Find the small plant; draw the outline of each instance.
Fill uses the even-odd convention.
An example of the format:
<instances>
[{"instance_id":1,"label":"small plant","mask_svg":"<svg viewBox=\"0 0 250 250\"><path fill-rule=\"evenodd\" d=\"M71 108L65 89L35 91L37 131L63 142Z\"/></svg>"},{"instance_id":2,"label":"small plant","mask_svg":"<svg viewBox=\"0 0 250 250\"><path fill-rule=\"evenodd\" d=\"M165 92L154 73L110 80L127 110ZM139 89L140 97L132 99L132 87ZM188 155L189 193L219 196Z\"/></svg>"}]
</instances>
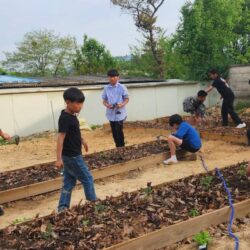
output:
<instances>
[{"instance_id":1,"label":"small plant","mask_svg":"<svg viewBox=\"0 0 250 250\"><path fill-rule=\"evenodd\" d=\"M189 212L189 216L191 217L195 217L199 215L199 211L196 209L191 209Z\"/></svg>"},{"instance_id":2,"label":"small plant","mask_svg":"<svg viewBox=\"0 0 250 250\"><path fill-rule=\"evenodd\" d=\"M42 233L42 238L46 239L45 240L49 239L52 235L53 232L52 225L51 223L48 223L46 229L46 231Z\"/></svg>"},{"instance_id":3,"label":"small plant","mask_svg":"<svg viewBox=\"0 0 250 250\"><path fill-rule=\"evenodd\" d=\"M102 127L101 125L91 125L91 129L94 130L95 130Z\"/></svg>"},{"instance_id":4,"label":"small plant","mask_svg":"<svg viewBox=\"0 0 250 250\"><path fill-rule=\"evenodd\" d=\"M144 192L147 197L151 195L153 191L151 184L151 182L150 182L146 184L148 185L147 186L144 191Z\"/></svg>"},{"instance_id":5,"label":"small plant","mask_svg":"<svg viewBox=\"0 0 250 250\"><path fill-rule=\"evenodd\" d=\"M212 239L209 233L210 232L205 231L201 231L201 232L195 235L193 239L198 245L199 246L204 246L206 247L209 242L211 242Z\"/></svg>"},{"instance_id":6,"label":"small plant","mask_svg":"<svg viewBox=\"0 0 250 250\"><path fill-rule=\"evenodd\" d=\"M105 156L104 152L100 152L99 155L100 158L105 158Z\"/></svg>"},{"instance_id":7,"label":"small plant","mask_svg":"<svg viewBox=\"0 0 250 250\"><path fill-rule=\"evenodd\" d=\"M239 176L241 178L246 176L246 166L245 165L241 165L237 173Z\"/></svg>"},{"instance_id":8,"label":"small plant","mask_svg":"<svg viewBox=\"0 0 250 250\"><path fill-rule=\"evenodd\" d=\"M82 223L84 227L87 227L89 225L90 221L88 220L83 220Z\"/></svg>"},{"instance_id":9,"label":"small plant","mask_svg":"<svg viewBox=\"0 0 250 250\"><path fill-rule=\"evenodd\" d=\"M103 213L107 208L106 206L101 204L97 204L96 206L95 204L95 212L101 214L99 213Z\"/></svg>"},{"instance_id":10,"label":"small plant","mask_svg":"<svg viewBox=\"0 0 250 250\"><path fill-rule=\"evenodd\" d=\"M27 221L31 220L31 218L27 218L25 217L23 218L16 218L13 222L12 220L12 225L15 225L20 224Z\"/></svg>"},{"instance_id":11,"label":"small plant","mask_svg":"<svg viewBox=\"0 0 250 250\"><path fill-rule=\"evenodd\" d=\"M250 102L248 101L239 101L241 102L237 102L235 106L236 111L238 111L240 113L244 112L246 109L250 108Z\"/></svg>"},{"instance_id":12,"label":"small plant","mask_svg":"<svg viewBox=\"0 0 250 250\"><path fill-rule=\"evenodd\" d=\"M213 176L206 176L201 179L201 184L205 189L209 189L213 180Z\"/></svg>"}]
</instances>

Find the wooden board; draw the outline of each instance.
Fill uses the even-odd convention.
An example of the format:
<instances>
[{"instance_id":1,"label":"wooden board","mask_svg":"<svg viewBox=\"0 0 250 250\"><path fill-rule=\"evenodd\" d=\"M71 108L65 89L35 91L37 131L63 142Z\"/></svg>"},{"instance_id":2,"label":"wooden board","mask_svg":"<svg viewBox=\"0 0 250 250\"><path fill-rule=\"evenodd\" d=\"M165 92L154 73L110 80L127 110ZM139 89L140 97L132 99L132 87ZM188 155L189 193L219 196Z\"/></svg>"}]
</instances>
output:
<instances>
[{"instance_id":1,"label":"wooden board","mask_svg":"<svg viewBox=\"0 0 250 250\"><path fill-rule=\"evenodd\" d=\"M62 176L54 179L29 185L16 188L3 191L0 192L0 204L1 204L26 198L54 191L61 189L62 185ZM168 151L167 153L162 153L130 161L124 163L112 165L108 167L92 171L93 176L95 180L100 179L138 169L139 168L153 167L160 163L171 155ZM177 151L177 155L179 159L192 160L196 160L197 158L196 154L192 154L182 150Z\"/></svg>"},{"instance_id":2,"label":"wooden board","mask_svg":"<svg viewBox=\"0 0 250 250\"><path fill-rule=\"evenodd\" d=\"M158 133L160 135L167 135L169 134L169 130L158 128L147 128L138 126L136 127L130 126L130 124L127 124L127 126L125 122L124 127L126 129L130 129L135 131L139 130L138 131L146 133L148 132L149 133L153 133L151 132ZM109 124L104 124L103 126L103 130L107 133L111 133L111 129Z\"/></svg>"},{"instance_id":3,"label":"wooden board","mask_svg":"<svg viewBox=\"0 0 250 250\"><path fill-rule=\"evenodd\" d=\"M246 136L234 135L227 134L227 135L220 134L214 133L211 131L202 131L201 133L200 131L201 138L207 140L218 140L233 143L237 144L248 145L248 140Z\"/></svg>"},{"instance_id":4,"label":"wooden board","mask_svg":"<svg viewBox=\"0 0 250 250\"><path fill-rule=\"evenodd\" d=\"M230 213L230 207L226 207L221 209L199 216L177 224L166 227L156 231L127 241L105 249L110 250L152 250L159 249L164 247L169 246L186 238L192 236L201 231L206 229L211 226L215 226L228 221ZM241 218L247 216L250 212L250 199L235 204L235 218Z\"/></svg>"}]
</instances>

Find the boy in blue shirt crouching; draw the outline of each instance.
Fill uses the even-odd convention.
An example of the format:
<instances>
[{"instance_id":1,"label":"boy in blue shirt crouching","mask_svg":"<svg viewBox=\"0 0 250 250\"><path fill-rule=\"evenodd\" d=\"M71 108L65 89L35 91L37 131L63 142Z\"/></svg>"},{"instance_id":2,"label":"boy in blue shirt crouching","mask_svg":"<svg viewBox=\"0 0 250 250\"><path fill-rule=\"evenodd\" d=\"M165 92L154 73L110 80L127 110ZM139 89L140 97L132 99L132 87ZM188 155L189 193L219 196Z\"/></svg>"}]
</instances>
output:
<instances>
[{"instance_id":1,"label":"boy in blue shirt crouching","mask_svg":"<svg viewBox=\"0 0 250 250\"><path fill-rule=\"evenodd\" d=\"M195 152L199 151L202 145L201 140L199 134L196 129L191 126L191 125L184 121L183 120L181 116L177 114L170 116L169 123L170 125L176 132L168 137L168 142L171 154L171 157L163 162L163 163L167 165L177 163L178 161L176 155L176 147L178 146L185 150L189 152L195 153Z\"/></svg>"}]
</instances>

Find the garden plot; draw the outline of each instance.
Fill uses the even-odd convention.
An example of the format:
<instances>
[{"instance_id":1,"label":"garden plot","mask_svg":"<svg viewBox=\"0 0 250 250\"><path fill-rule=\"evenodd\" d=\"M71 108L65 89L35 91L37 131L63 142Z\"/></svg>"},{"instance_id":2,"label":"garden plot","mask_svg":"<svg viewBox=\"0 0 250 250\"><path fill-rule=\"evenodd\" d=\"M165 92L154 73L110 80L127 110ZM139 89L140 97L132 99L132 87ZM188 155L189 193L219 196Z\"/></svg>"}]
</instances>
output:
<instances>
[{"instance_id":1,"label":"garden plot","mask_svg":"<svg viewBox=\"0 0 250 250\"><path fill-rule=\"evenodd\" d=\"M40 164L48 163L54 161L56 158L56 135L52 133L42 133L44 134L35 135L28 138L23 138L19 146L14 145L0 146L0 172L8 171L35 165ZM97 152L104 151L115 148L111 132L109 133L101 128L91 131L82 131L82 133L89 146L89 150L88 155ZM124 129L125 134L125 138L126 146L129 146L143 143L155 140L156 136L158 135L158 131L145 131L145 129L138 129L136 130L127 128ZM167 134L167 130L163 132ZM85 156L87 154L84 152Z\"/></svg>"},{"instance_id":2,"label":"garden plot","mask_svg":"<svg viewBox=\"0 0 250 250\"><path fill-rule=\"evenodd\" d=\"M200 130L201 137L202 139L211 140L224 141L232 143L246 145L250 145L250 143L247 137L247 129L226 128L223 127L216 127L218 128L213 128L205 130Z\"/></svg>"},{"instance_id":3,"label":"garden plot","mask_svg":"<svg viewBox=\"0 0 250 250\"><path fill-rule=\"evenodd\" d=\"M77 206L72 209L59 214L53 214L44 218L38 218L30 222L9 227L0 232L0 245L4 248L17 248L24 249L28 247L32 249L50 248L57 249L102 249L106 247L110 247L110 249L152 249L159 248L172 243L170 239L172 235L165 234L166 230L175 228L176 232L183 232L174 234L176 242L187 236L183 227L194 229L187 230L187 234L193 234L193 230L199 230L203 227L207 227L214 223L220 223L227 220L229 209L227 208L228 202L223 188L221 182L217 177L214 172L210 173L196 176L192 176L170 183L162 184L158 186L151 186L150 182L146 187L138 191L130 193L125 193L116 198L110 197L102 201ZM237 216L241 217L249 213L250 195L249 193L250 183L244 175L246 163L241 163L221 170L231 190L236 206ZM131 246L136 246L136 244L146 248L131 248ZM189 220L193 215L195 209L197 217ZM198 227L192 227L193 222ZM148 238L151 242L148 246Z\"/></svg>"},{"instance_id":4,"label":"garden plot","mask_svg":"<svg viewBox=\"0 0 250 250\"><path fill-rule=\"evenodd\" d=\"M88 155L85 157L85 161L92 172L95 179L99 179L126 172L132 170L149 166L156 165L170 155L168 151L168 147L166 141L154 141L146 143L132 146L100 152ZM4 203L53 191L60 189L62 185L62 179L60 171L55 166L54 161L53 163L43 164L17 170L0 173L0 203ZM182 150L180 150L176 153L181 160L182 158L196 160L196 155L188 153Z\"/></svg>"}]
</instances>

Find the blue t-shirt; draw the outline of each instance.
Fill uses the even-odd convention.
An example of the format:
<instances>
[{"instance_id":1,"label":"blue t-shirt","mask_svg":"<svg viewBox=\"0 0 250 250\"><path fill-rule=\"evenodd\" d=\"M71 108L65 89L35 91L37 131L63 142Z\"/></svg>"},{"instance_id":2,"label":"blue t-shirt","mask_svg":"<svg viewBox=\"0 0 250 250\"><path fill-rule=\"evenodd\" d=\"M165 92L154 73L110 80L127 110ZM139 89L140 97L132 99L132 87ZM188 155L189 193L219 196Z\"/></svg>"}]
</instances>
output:
<instances>
[{"instance_id":1,"label":"blue t-shirt","mask_svg":"<svg viewBox=\"0 0 250 250\"><path fill-rule=\"evenodd\" d=\"M199 134L196 129L191 126L191 125L186 122L182 122L179 127L177 131L174 135L175 136L184 141L190 145L195 149L200 149L202 144L201 145L201 140Z\"/></svg>"}]
</instances>

